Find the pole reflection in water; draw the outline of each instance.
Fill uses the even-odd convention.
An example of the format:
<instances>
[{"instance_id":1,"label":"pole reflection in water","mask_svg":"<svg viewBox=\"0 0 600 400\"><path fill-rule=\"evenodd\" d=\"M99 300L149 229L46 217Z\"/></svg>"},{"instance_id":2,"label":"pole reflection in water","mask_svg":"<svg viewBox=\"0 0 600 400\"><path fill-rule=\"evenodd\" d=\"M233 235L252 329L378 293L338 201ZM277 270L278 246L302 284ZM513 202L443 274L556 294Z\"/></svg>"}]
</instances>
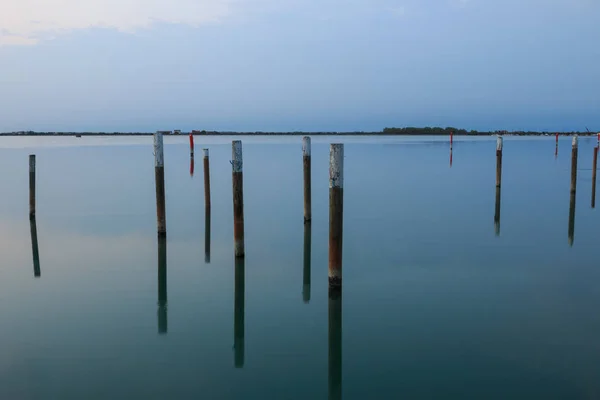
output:
<instances>
[{"instance_id":1,"label":"pole reflection in water","mask_svg":"<svg viewBox=\"0 0 600 400\"><path fill-rule=\"evenodd\" d=\"M596 186L597 165L598 147L594 147L593 154L592 178L592 191L591 208L595 208Z\"/></svg>"},{"instance_id":2,"label":"pole reflection in water","mask_svg":"<svg viewBox=\"0 0 600 400\"><path fill-rule=\"evenodd\" d=\"M158 330L159 334L166 334L168 325L167 318L167 258L166 237L159 236L158 239Z\"/></svg>"},{"instance_id":3,"label":"pole reflection in water","mask_svg":"<svg viewBox=\"0 0 600 400\"><path fill-rule=\"evenodd\" d=\"M210 254L211 232L211 207L206 205L205 210L205 263L209 264L210 262Z\"/></svg>"},{"instance_id":4,"label":"pole reflection in water","mask_svg":"<svg viewBox=\"0 0 600 400\"><path fill-rule=\"evenodd\" d=\"M328 344L329 348L328 357L328 400L341 400L342 396L342 294L341 289L330 289L329 293L328 310L329 329L328 332Z\"/></svg>"},{"instance_id":5,"label":"pole reflection in water","mask_svg":"<svg viewBox=\"0 0 600 400\"><path fill-rule=\"evenodd\" d=\"M244 337L245 323L244 319L245 307L245 261L243 257L235 257L235 275L234 314L234 364L236 368L243 368L244 364Z\"/></svg>"},{"instance_id":6,"label":"pole reflection in water","mask_svg":"<svg viewBox=\"0 0 600 400\"><path fill-rule=\"evenodd\" d=\"M452 167L453 159L453 151L451 146L450 151L450 167Z\"/></svg>"},{"instance_id":7,"label":"pole reflection in water","mask_svg":"<svg viewBox=\"0 0 600 400\"><path fill-rule=\"evenodd\" d=\"M39 258L39 252L38 245L37 232L36 219L34 215L30 219L30 225L31 235L32 247L33 261L34 273L34 277L41 277L41 272Z\"/></svg>"},{"instance_id":8,"label":"pole reflection in water","mask_svg":"<svg viewBox=\"0 0 600 400\"><path fill-rule=\"evenodd\" d=\"M500 235L500 220L501 198L501 188L496 186L495 206L494 223L496 237Z\"/></svg>"},{"instance_id":9,"label":"pole reflection in water","mask_svg":"<svg viewBox=\"0 0 600 400\"><path fill-rule=\"evenodd\" d=\"M194 172L194 168L195 166L194 159L192 156L190 159L190 176L192 176L193 178Z\"/></svg>"},{"instance_id":10,"label":"pole reflection in water","mask_svg":"<svg viewBox=\"0 0 600 400\"><path fill-rule=\"evenodd\" d=\"M303 290L302 294L304 303L309 303L311 295L311 222L307 221L304 225L304 241L303 264Z\"/></svg>"},{"instance_id":11,"label":"pole reflection in water","mask_svg":"<svg viewBox=\"0 0 600 400\"><path fill-rule=\"evenodd\" d=\"M573 247L574 239L575 214L576 196L575 192L571 192L570 198L569 219L568 235L569 245Z\"/></svg>"}]
</instances>

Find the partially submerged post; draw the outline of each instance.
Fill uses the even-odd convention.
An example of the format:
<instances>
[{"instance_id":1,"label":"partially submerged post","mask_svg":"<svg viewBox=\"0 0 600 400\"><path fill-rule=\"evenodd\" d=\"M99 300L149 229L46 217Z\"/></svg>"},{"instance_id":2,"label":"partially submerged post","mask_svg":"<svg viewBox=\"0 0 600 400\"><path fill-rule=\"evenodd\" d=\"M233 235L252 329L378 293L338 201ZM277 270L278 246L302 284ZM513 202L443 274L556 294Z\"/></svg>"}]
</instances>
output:
<instances>
[{"instance_id":1,"label":"partially submerged post","mask_svg":"<svg viewBox=\"0 0 600 400\"><path fill-rule=\"evenodd\" d=\"M166 334L168 329L167 310L167 259L166 236L159 236L158 239L158 313L158 334Z\"/></svg>"},{"instance_id":2,"label":"partially submerged post","mask_svg":"<svg viewBox=\"0 0 600 400\"><path fill-rule=\"evenodd\" d=\"M209 154L209 149L204 147L203 151L204 155L203 159L204 173L204 179L205 201L205 207L209 208L211 207L210 184L210 177Z\"/></svg>"},{"instance_id":3,"label":"partially submerged post","mask_svg":"<svg viewBox=\"0 0 600 400\"><path fill-rule=\"evenodd\" d=\"M575 193L576 191L577 175L577 169L578 147L578 139L577 135L575 135L572 140L572 149L571 172L571 193Z\"/></svg>"},{"instance_id":4,"label":"partially submerged post","mask_svg":"<svg viewBox=\"0 0 600 400\"><path fill-rule=\"evenodd\" d=\"M244 225L243 202L243 171L242 148L242 142L238 140L232 142L232 172L233 194L234 227L234 243L235 257L244 257L245 253L244 244Z\"/></svg>"},{"instance_id":5,"label":"partially submerged post","mask_svg":"<svg viewBox=\"0 0 600 400\"><path fill-rule=\"evenodd\" d=\"M330 183L329 204L329 289L340 291L342 286L342 256L343 234L343 168L344 148L344 144L331 144L330 149L330 154L329 183Z\"/></svg>"},{"instance_id":6,"label":"partially submerged post","mask_svg":"<svg viewBox=\"0 0 600 400\"><path fill-rule=\"evenodd\" d=\"M36 156L33 154L29 156L29 206L30 210L29 212L30 218L34 218L36 211Z\"/></svg>"},{"instance_id":7,"label":"partially submerged post","mask_svg":"<svg viewBox=\"0 0 600 400\"><path fill-rule=\"evenodd\" d=\"M497 186L496 188L495 205L494 224L496 237L500 235L500 220L501 198L501 187Z\"/></svg>"},{"instance_id":8,"label":"partially submerged post","mask_svg":"<svg viewBox=\"0 0 600 400\"><path fill-rule=\"evenodd\" d=\"M330 291L328 303L328 381L328 400L342 400L342 296L341 291Z\"/></svg>"},{"instance_id":9,"label":"partially submerged post","mask_svg":"<svg viewBox=\"0 0 600 400\"><path fill-rule=\"evenodd\" d=\"M234 364L236 368L243 368L244 364L244 356L245 350L244 348L245 334L245 258L235 257L235 280L234 284L235 288L234 301Z\"/></svg>"},{"instance_id":10,"label":"partially submerged post","mask_svg":"<svg viewBox=\"0 0 600 400\"><path fill-rule=\"evenodd\" d=\"M39 257L39 253L37 233L36 219L33 215L30 219L30 226L32 246L33 263L34 269L34 277L41 277L41 273Z\"/></svg>"},{"instance_id":11,"label":"partially submerged post","mask_svg":"<svg viewBox=\"0 0 600 400\"><path fill-rule=\"evenodd\" d=\"M503 143L503 139L500 135L497 139L496 154L497 159L496 170L496 187L500 187L501 185L502 169L502 161Z\"/></svg>"},{"instance_id":12,"label":"partially submerged post","mask_svg":"<svg viewBox=\"0 0 600 400\"><path fill-rule=\"evenodd\" d=\"M311 141L310 137L306 136L303 139L302 147L303 155L303 165L304 187L304 221L306 222L311 220Z\"/></svg>"},{"instance_id":13,"label":"partially submerged post","mask_svg":"<svg viewBox=\"0 0 600 400\"><path fill-rule=\"evenodd\" d=\"M595 208L596 185L597 165L598 149L599 149L597 145L595 148L594 146L593 156L592 177L592 193L591 208Z\"/></svg>"},{"instance_id":14,"label":"partially submerged post","mask_svg":"<svg viewBox=\"0 0 600 400\"><path fill-rule=\"evenodd\" d=\"M157 216L157 230L159 236L166 236L166 224L165 201L164 167L163 140L163 132L159 131L154 134L154 144L155 166L155 180L156 194Z\"/></svg>"},{"instance_id":15,"label":"partially submerged post","mask_svg":"<svg viewBox=\"0 0 600 400\"><path fill-rule=\"evenodd\" d=\"M210 255L211 233L211 210L210 206L206 207L205 208L205 263L209 264L210 262Z\"/></svg>"},{"instance_id":16,"label":"partially submerged post","mask_svg":"<svg viewBox=\"0 0 600 400\"><path fill-rule=\"evenodd\" d=\"M189 135L190 147L190 157L193 158L194 158L194 139L193 134L191 131Z\"/></svg>"},{"instance_id":17,"label":"partially submerged post","mask_svg":"<svg viewBox=\"0 0 600 400\"><path fill-rule=\"evenodd\" d=\"M576 196L576 192L571 192L570 197L569 218L568 233L568 237L569 245L573 247L574 240L574 236L575 216Z\"/></svg>"},{"instance_id":18,"label":"partially submerged post","mask_svg":"<svg viewBox=\"0 0 600 400\"><path fill-rule=\"evenodd\" d=\"M304 224L304 241L303 264L303 291L302 291L304 303L309 303L311 295L311 223L310 221Z\"/></svg>"},{"instance_id":19,"label":"partially submerged post","mask_svg":"<svg viewBox=\"0 0 600 400\"><path fill-rule=\"evenodd\" d=\"M194 159L192 156L190 159L190 176L193 177L194 173L195 164Z\"/></svg>"}]
</instances>

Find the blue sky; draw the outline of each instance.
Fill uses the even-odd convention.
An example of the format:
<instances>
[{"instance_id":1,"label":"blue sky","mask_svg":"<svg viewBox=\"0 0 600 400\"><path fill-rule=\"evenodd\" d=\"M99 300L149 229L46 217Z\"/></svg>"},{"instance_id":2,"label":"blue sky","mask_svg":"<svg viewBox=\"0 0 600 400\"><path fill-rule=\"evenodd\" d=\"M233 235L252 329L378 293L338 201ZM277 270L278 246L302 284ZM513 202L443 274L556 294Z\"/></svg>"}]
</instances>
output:
<instances>
[{"instance_id":1,"label":"blue sky","mask_svg":"<svg viewBox=\"0 0 600 400\"><path fill-rule=\"evenodd\" d=\"M600 130L600 2L596 0L410 0L404 1L368 0L3 0L0 15L0 131L26 130L153 131L160 129L275 130L379 130L387 126L455 126L469 129L582 130Z\"/></svg>"}]
</instances>

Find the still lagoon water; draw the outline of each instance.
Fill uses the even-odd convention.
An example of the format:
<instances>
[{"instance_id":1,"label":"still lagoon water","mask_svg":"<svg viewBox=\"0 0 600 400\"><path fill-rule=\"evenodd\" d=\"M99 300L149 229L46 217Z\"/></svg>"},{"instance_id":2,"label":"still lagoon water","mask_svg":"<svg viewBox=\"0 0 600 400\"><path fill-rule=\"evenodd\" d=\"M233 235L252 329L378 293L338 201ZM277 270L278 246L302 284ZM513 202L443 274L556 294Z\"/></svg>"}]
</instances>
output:
<instances>
[{"instance_id":1,"label":"still lagoon water","mask_svg":"<svg viewBox=\"0 0 600 400\"><path fill-rule=\"evenodd\" d=\"M234 261L231 174L231 137L196 137L195 174L191 176L187 137L165 137L167 240L163 247L157 240L152 137L43 138L0 138L0 259L0 399L596 399L600 398L600 269L598 261L599 211L591 208L591 167L596 138L580 138L577 194L573 238L569 239L571 140L562 137L556 159L554 138L504 138L500 227L495 227L495 138L455 138L451 168L448 138L350 137L312 137L312 224L304 226L301 137L241 137L244 148L244 200L246 259L242 263ZM328 181L329 143L345 142L344 223L344 287L341 301L328 298ZM28 215L28 156L37 154L37 218L31 226ZM205 214L201 147L210 148L212 208Z\"/></svg>"}]
</instances>

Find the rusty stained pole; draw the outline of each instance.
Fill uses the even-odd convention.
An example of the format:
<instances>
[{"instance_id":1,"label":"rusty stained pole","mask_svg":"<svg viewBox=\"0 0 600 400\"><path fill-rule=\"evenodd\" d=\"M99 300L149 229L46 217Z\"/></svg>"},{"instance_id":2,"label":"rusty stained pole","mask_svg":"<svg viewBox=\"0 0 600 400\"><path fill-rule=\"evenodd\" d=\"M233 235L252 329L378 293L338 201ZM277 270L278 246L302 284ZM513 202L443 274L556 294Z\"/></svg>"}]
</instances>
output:
<instances>
[{"instance_id":1,"label":"rusty stained pole","mask_svg":"<svg viewBox=\"0 0 600 400\"><path fill-rule=\"evenodd\" d=\"M156 194L157 216L157 231L159 236L166 236L166 223L165 200L164 166L163 139L163 132L158 131L154 135L154 144L155 166L155 180Z\"/></svg>"},{"instance_id":2,"label":"rusty stained pole","mask_svg":"<svg viewBox=\"0 0 600 400\"><path fill-rule=\"evenodd\" d=\"M234 247L235 257L245 257L244 238L244 223L243 200L243 170L242 147L242 142L238 140L232 142L232 175L233 197L234 227Z\"/></svg>"},{"instance_id":3,"label":"rusty stained pole","mask_svg":"<svg viewBox=\"0 0 600 400\"><path fill-rule=\"evenodd\" d=\"M306 136L303 139L302 147L303 155L303 166L304 188L304 221L306 222L311 221L312 216L311 213L311 141L310 137Z\"/></svg>"},{"instance_id":4,"label":"rusty stained pole","mask_svg":"<svg viewBox=\"0 0 600 400\"><path fill-rule=\"evenodd\" d=\"M331 144L330 149L330 161L329 176L330 176L329 205L329 290L341 291L342 285L342 256L343 234L343 170L344 148L344 144Z\"/></svg>"},{"instance_id":5,"label":"rusty stained pole","mask_svg":"<svg viewBox=\"0 0 600 400\"><path fill-rule=\"evenodd\" d=\"M36 213L36 156L33 154L29 156L29 206L30 210L29 212L30 218L34 218Z\"/></svg>"}]
</instances>

